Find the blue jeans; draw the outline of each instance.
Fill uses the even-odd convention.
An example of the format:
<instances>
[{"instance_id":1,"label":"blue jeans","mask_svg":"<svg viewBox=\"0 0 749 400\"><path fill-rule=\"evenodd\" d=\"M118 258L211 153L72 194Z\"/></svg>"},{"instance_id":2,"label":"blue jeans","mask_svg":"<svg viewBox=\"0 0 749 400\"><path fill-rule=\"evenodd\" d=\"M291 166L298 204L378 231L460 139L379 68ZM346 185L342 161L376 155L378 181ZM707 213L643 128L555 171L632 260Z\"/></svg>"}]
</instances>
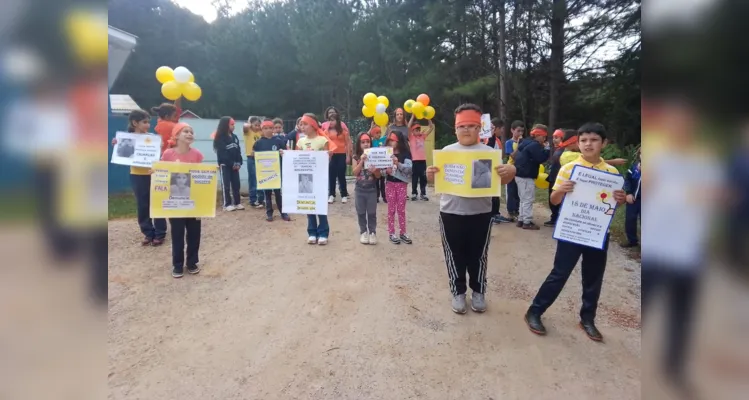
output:
<instances>
[{"instance_id":1,"label":"blue jeans","mask_svg":"<svg viewBox=\"0 0 749 400\"><path fill-rule=\"evenodd\" d=\"M625 223L625 231L629 244L638 244L639 240L637 234L637 226L641 211L641 201L639 196L633 204L626 204Z\"/></svg>"},{"instance_id":2,"label":"blue jeans","mask_svg":"<svg viewBox=\"0 0 749 400\"><path fill-rule=\"evenodd\" d=\"M257 202L264 205L264 196L258 196L257 183L256 171L255 160L254 156L247 156L247 166L249 187L249 191L250 203L253 204Z\"/></svg>"},{"instance_id":3,"label":"blue jeans","mask_svg":"<svg viewBox=\"0 0 749 400\"><path fill-rule=\"evenodd\" d=\"M520 203L519 194L517 183L514 179L509 183L507 185L507 207L508 213L512 216L519 216Z\"/></svg>"},{"instance_id":4,"label":"blue jeans","mask_svg":"<svg viewBox=\"0 0 749 400\"><path fill-rule=\"evenodd\" d=\"M136 199L137 215L138 224L144 236L150 239L156 239L163 240L167 232L167 224L166 219L160 218L152 219L150 216L150 197L151 175L139 175L131 174L130 177L132 188Z\"/></svg>"},{"instance_id":5,"label":"blue jeans","mask_svg":"<svg viewBox=\"0 0 749 400\"><path fill-rule=\"evenodd\" d=\"M307 215L308 222L307 231L309 236L313 237L322 238L328 238L330 229L328 223L328 219L326 215Z\"/></svg>"}]
</instances>

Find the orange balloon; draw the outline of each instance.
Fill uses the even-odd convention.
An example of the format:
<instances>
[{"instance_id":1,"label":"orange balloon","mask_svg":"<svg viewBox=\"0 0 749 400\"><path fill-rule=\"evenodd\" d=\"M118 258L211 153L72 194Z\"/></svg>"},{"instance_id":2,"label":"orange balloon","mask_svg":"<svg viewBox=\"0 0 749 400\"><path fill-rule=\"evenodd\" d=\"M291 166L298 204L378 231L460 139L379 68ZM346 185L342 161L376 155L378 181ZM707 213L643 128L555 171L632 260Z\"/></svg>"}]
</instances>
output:
<instances>
[{"instance_id":1,"label":"orange balloon","mask_svg":"<svg viewBox=\"0 0 749 400\"><path fill-rule=\"evenodd\" d=\"M422 103L425 107L429 105L430 99L428 95L426 94L421 94L417 97L417 101Z\"/></svg>"}]
</instances>

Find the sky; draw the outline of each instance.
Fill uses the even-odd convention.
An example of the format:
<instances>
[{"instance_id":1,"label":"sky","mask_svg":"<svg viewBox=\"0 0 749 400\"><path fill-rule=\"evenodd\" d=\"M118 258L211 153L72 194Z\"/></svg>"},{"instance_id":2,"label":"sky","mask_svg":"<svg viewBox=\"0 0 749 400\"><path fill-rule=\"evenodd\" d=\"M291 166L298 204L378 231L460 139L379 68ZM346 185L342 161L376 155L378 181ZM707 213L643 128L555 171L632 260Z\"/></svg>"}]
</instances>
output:
<instances>
[{"instance_id":1,"label":"sky","mask_svg":"<svg viewBox=\"0 0 749 400\"><path fill-rule=\"evenodd\" d=\"M172 0L172 2L180 6L189 10L195 14L202 16L208 23L212 22L217 18L217 14L211 0ZM232 7L234 12L238 12L247 7L247 0L228 0L233 5Z\"/></svg>"}]
</instances>

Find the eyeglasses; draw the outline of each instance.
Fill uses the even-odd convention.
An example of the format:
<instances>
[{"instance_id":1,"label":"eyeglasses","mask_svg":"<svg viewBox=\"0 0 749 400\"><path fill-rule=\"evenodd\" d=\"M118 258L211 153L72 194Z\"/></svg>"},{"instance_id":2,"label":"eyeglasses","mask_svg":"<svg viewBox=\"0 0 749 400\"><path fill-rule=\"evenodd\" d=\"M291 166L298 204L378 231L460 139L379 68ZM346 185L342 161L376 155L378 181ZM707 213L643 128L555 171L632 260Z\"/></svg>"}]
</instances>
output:
<instances>
[{"instance_id":1,"label":"eyeglasses","mask_svg":"<svg viewBox=\"0 0 749 400\"><path fill-rule=\"evenodd\" d=\"M456 127L457 132L458 131L468 131L479 130L481 126L477 125L463 125Z\"/></svg>"}]
</instances>

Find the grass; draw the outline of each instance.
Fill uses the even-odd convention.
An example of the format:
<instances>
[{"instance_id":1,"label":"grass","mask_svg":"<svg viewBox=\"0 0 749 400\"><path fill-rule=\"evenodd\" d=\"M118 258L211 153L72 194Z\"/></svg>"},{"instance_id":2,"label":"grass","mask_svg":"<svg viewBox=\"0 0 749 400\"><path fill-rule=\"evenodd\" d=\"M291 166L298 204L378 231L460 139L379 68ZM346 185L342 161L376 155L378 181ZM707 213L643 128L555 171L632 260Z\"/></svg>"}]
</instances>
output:
<instances>
[{"instance_id":1,"label":"grass","mask_svg":"<svg viewBox=\"0 0 749 400\"><path fill-rule=\"evenodd\" d=\"M108 219L113 220L111 219L133 218L137 216L137 211L135 198L133 194L129 193L130 194L124 194L110 195L108 203Z\"/></svg>"}]
</instances>

